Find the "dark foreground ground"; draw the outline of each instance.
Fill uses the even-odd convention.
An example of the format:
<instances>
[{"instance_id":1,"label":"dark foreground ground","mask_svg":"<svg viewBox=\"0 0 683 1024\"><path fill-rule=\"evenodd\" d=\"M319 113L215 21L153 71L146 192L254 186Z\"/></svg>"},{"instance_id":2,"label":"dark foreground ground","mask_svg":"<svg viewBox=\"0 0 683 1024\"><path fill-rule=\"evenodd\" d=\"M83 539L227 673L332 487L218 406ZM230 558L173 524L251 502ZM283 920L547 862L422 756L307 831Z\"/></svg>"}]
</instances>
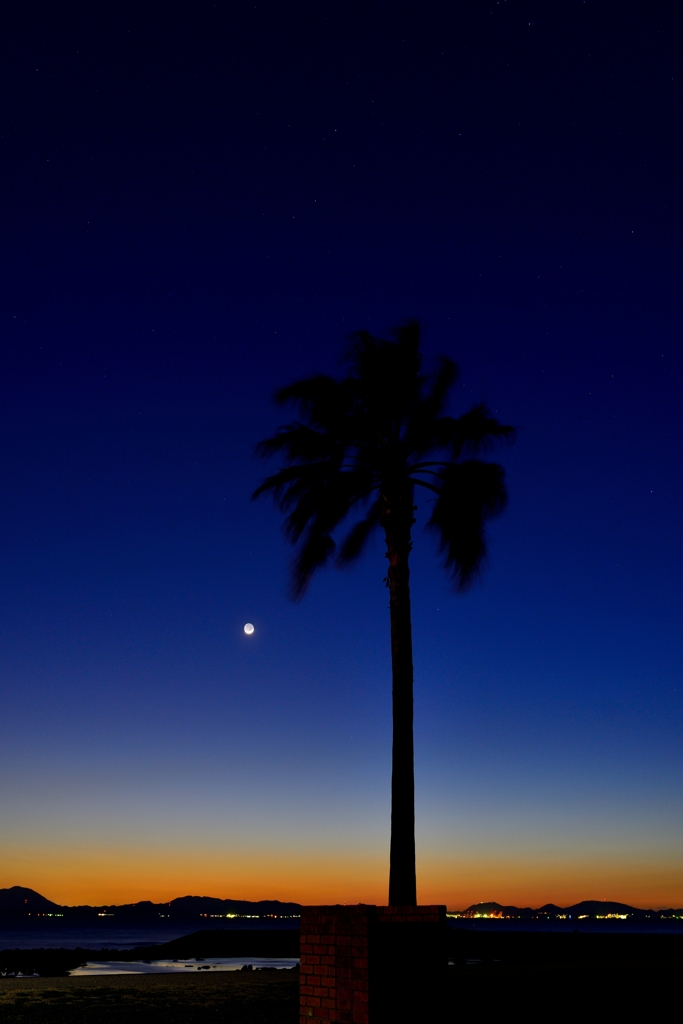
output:
<instances>
[{"instance_id":1,"label":"dark foreground ground","mask_svg":"<svg viewBox=\"0 0 683 1024\"><path fill-rule=\"evenodd\" d=\"M210 1024L298 1024L298 970L271 972L229 972L191 977L170 975L119 976L83 978L0 979L0 1021L4 1024L153 1024ZM449 967L449 1003L443 1021L510 1019L528 1021L569 1020L646 1020L679 1014L682 999L683 963L663 962L506 964L474 964Z\"/></svg>"},{"instance_id":2,"label":"dark foreground ground","mask_svg":"<svg viewBox=\"0 0 683 1024\"><path fill-rule=\"evenodd\" d=\"M117 976L85 978L0 979L0 1021L4 1024L35 1023L48 1024L135 1024L188 1024L220 1021L224 1024L294 1024L298 1019L298 970L270 972L229 972L192 977L169 975Z\"/></svg>"}]
</instances>

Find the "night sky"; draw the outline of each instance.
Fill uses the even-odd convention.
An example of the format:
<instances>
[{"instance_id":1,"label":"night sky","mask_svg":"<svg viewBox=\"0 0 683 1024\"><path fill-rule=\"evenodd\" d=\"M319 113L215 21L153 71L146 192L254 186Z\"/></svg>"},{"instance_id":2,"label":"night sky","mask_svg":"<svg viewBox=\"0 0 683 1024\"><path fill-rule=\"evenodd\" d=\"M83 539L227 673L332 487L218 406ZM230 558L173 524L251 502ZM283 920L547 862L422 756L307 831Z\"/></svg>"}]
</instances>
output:
<instances>
[{"instance_id":1,"label":"night sky","mask_svg":"<svg viewBox=\"0 0 683 1024\"><path fill-rule=\"evenodd\" d=\"M1 272L0 277L0 886L27 885L62 903L168 899L188 893L237 898L384 903L388 876L391 719L388 602L380 542L349 572L321 572L299 605L287 599L288 550L274 507L249 495L271 466L253 459L253 446L284 420L271 401L275 388L305 374L336 373L351 330L382 334L411 316L422 322L426 364L445 352L461 365L453 413L482 400L519 431L516 446L501 450L510 492L509 510L491 525L488 570L468 595L452 593L419 511L412 564L415 661L418 900L458 907L489 898L521 905L608 898L649 906L683 906L683 798L681 326L683 19L677 2L289 2L105 2L58 4L8 0L0 17Z\"/></svg>"}]
</instances>

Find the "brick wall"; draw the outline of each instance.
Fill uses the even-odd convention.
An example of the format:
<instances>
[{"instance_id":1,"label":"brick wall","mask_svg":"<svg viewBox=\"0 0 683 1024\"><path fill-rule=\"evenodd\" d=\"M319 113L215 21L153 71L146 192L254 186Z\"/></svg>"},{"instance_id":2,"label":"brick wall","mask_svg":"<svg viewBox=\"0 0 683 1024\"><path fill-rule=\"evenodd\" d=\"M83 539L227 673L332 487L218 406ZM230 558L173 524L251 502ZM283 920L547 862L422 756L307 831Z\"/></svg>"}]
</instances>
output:
<instances>
[{"instance_id":1,"label":"brick wall","mask_svg":"<svg viewBox=\"0 0 683 1024\"><path fill-rule=\"evenodd\" d=\"M302 1024L308 1024L312 1021L333 1021L351 1024L369 1024L368 1009L369 987L369 939L371 906L302 907L300 945L300 1010Z\"/></svg>"},{"instance_id":2,"label":"brick wall","mask_svg":"<svg viewBox=\"0 0 683 1024\"><path fill-rule=\"evenodd\" d=\"M326 906L302 908L300 947L300 1024L314 1024L319 1021L349 1024L376 1024L412 1007L438 1006L442 973L446 969L445 946L445 906L393 907L378 907L370 905Z\"/></svg>"}]
</instances>

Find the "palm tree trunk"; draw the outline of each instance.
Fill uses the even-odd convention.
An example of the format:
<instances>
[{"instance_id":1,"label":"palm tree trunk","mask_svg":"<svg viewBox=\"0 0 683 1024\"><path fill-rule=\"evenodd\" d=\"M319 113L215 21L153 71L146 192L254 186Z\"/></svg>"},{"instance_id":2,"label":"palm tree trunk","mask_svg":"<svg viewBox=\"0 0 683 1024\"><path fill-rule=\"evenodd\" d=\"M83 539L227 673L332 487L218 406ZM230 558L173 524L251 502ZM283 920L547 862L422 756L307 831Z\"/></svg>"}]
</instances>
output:
<instances>
[{"instance_id":1,"label":"palm tree trunk","mask_svg":"<svg viewBox=\"0 0 683 1024\"><path fill-rule=\"evenodd\" d=\"M389 561L388 581L390 602L392 669L392 699L393 721L391 829L389 892L389 906L416 906L416 898L414 783L412 635L408 560L411 546L409 525L386 524L387 557Z\"/></svg>"}]
</instances>

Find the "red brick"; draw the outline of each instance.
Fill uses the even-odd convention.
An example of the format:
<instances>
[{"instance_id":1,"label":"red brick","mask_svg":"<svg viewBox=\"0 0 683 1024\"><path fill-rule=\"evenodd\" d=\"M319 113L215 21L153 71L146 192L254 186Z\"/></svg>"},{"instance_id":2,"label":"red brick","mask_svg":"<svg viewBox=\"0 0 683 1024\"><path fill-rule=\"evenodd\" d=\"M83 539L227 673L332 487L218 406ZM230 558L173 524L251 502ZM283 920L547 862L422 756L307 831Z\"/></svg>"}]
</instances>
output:
<instances>
[{"instance_id":1,"label":"red brick","mask_svg":"<svg viewBox=\"0 0 683 1024\"><path fill-rule=\"evenodd\" d=\"M369 936L373 915L377 921L387 924L421 925L444 922L445 908L438 905L428 905L417 907L370 907L360 905L351 907L335 906L315 908L315 913L301 915L301 980L302 1024L326 1024L333 1021L342 1024L368 1024ZM317 1006L304 1006L311 993L322 1002ZM309 1008L310 1014L302 1013Z\"/></svg>"}]
</instances>

